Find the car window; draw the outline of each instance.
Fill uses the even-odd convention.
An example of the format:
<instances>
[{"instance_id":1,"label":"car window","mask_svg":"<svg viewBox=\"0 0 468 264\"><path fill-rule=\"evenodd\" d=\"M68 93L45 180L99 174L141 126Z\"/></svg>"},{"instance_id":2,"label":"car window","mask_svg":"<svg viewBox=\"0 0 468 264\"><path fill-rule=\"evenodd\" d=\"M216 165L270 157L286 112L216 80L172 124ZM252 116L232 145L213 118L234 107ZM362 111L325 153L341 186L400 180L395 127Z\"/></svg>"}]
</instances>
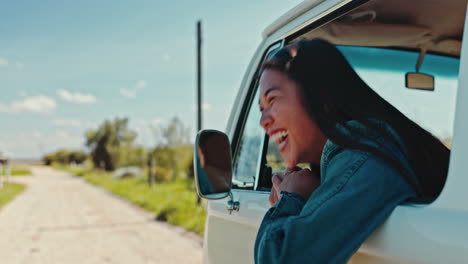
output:
<instances>
[{"instance_id":1,"label":"car window","mask_svg":"<svg viewBox=\"0 0 468 264\"><path fill-rule=\"evenodd\" d=\"M409 118L434 135L450 147L453 131L455 104L458 81L459 59L446 56L426 54L421 65L420 72L434 76L435 87L434 91L409 89L405 87L405 72L414 72L419 53L401 50L364 47L338 46L345 56L362 79L381 96Z\"/></svg>"},{"instance_id":2,"label":"car window","mask_svg":"<svg viewBox=\"0 0 468 264\"><path fill-rule=\"evenodd\" d=\"M281 172L285 170L287 167L282 158L278 148L278 146L273 140L272 142L271 137L268 142L268 148L266 157L268 166L271 167L273 173Z\"/></svg>"},{"instance_id":3,"label":"car window","mask_svg":"<svg viewBox=\"0 0 468 264\"><path fill-rule=\"evenodd\" d=\"M377 48L345 46L337 46L342 52L362 79L381 96L412 120L441 140L446 146L450 147L452 138L456 95L458 81L459 59L445 56L426 54L420 72L434 76L435 86L434 91L428 91L409 89L405 87L405 72L413 72L419 54L415 52ZM271 167L273 173L280 173L285 170L286 166L278 150L277 144L269 140L266 156L267 166ZM309 164L298 164L304 168Z\"/></svg>"},{"instance_id":4,"label":"car window","mask_svg":"<svg viewBox=\"0 0 468 264\"><path fill-rule=\"evenodd\" d=\"M243 119L244 123L239 122L238 125L243 127L234 156L233 163L233 177L232 184L233 188L242 188L253 189L260 171L263 165L262 161L264 146L267 137L263 129L260 124L261 113L258 106L259 97L258 84L258 80L255 78L253 97L248 98L249 100L247 114ZM284 42L277 42L269 47L264 57L265 59L272 54L282 46Z\"/></svg>"},{"instance_id":5,"label":"car window","mask_svg":"<svg viewBox=\"0 0 468 264\"><path fill-rule=\"evenodd\" d=\"M257 174L260 154L265 136L264 130L259 124L261 114L258 107L254 104L258 101L258 90L257 90L253 101L247 116L246 122L244 128L239 144L236 157L234 160L234 165L233 186L242 187L253 187L255 183L255 178Z\"/></svg>"}]
</instances>

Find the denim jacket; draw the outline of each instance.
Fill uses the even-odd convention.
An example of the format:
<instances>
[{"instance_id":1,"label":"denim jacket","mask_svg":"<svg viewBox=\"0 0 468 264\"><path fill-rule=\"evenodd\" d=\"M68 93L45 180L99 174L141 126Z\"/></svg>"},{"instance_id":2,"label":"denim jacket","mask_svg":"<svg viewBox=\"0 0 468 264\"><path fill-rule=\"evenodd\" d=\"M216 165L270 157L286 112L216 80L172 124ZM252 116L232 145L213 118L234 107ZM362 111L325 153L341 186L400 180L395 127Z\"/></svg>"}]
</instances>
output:
<instances>
[{"instance_id":1,"label":"denim jacket","mask_svg":"<svg viewBox=\"0 0 468 264\"><path fill-rule=\"evenodd\" d=\"M281 198L265 215L258 232L255 244L255 263L345 263L376 228L380 226L398 205L416 196L415 192L397 170L379 158L367 152L360 150L344 149L327 140L321 158L321 183L306 202L300 195L295 193L281 192ZM404 157L404 149L398 136L386 123L375 121L389 132L395 140L385 140L377 135L370 135L385 146L385 153L393 155L403 162L414 178L413 173ZM372 132L356 121L349 121L348 125L368 135ZM376 146L374 142L360 137L360 143ZM350 133L347 129L341 128L346 133Z\"/></svg>"}]
</instances>

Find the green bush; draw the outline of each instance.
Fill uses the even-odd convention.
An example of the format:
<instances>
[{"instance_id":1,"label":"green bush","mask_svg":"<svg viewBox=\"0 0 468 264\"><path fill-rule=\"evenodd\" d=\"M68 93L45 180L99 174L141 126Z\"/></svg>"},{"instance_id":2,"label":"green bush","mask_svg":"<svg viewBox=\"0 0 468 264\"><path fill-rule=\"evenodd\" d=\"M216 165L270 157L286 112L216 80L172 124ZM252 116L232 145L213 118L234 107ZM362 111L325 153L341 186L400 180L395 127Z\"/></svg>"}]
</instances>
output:
<instances>
[{"instance_id":1,"label":"green bush","mask_svg":"<svg viewBox=\"0 0 468 264\"><path fill-rule=\"evenodd\" d=\"M62 150L60 150L54 153L50 154L49 154L43 157L43 163L48 166L54 164L52 163L69 164L82 164L86 161L88 157L84 152L78 151Z\"/></svg>"},{"instance_id":2,"label":"green bush","mask_svg":"<svg viewBox=\"0 0 468 264\"><path fill-rule=\"evenodd\" d=\"M154 176L155 176L155 180L156 182L160 182L167 181L171 179L171 174L166 168L160 167L156 167L156 170Z\"/></svg>"}]
</instances>

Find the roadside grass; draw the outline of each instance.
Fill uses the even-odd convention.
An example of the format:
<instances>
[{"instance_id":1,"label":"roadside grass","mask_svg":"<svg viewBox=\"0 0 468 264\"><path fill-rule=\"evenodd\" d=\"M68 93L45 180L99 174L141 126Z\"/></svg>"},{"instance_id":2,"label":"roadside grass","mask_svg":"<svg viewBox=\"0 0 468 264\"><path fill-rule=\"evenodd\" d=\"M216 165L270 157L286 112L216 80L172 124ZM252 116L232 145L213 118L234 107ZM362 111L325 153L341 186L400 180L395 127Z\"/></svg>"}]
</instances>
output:
<instances>
[{"instance_id":1,"label":"roadside grass","mask_svg":"<svg viewBox=\"0 0 468 264\"><path fill-rule=\"evenodd\" d=\"M206 211L203 204L197 204L197 197L193 181L188 179L178 179L171 181L155 183L152 188L149 186L146 178L126 178L118 179L112 178L112 173L96 170L83 169L79 170L64 166L60 166L54 165L55 168L61 169L82 177L89 182L95 185L103 188L115 194L128 200L132 203L156 214L156 219L160 221L166 221L174 225L181 226L188 230L196 233L201 236L203 236L206 215Z\"/></svg>"},{"instance_id":2,"label":"roadside grass","mask_svg":"<svg viewBox=\"0 0 468 264\"><path fill-rule=\"evenodd\" d=\"M7 203L17 196L19 194L24 191L25 187L25 185L14 183L4 183L4 187L0 189L0 208Z\"/></svg>"},{"instance_id":3,"label":"roadside grass","mask_svg":"<svg viewBox=\"0 0 468 264\"><path fill-rule=\"evenodd\" d=\"M32 175L32 173L30 169L30 163L23 162L19 162L13 161L11 164L11 176L24 175Z\"/></svg>"},{"instance_id":4,"label":"roadside grass","mask_svg":"<svg viewBox=\"0 0 468 264\"><path fill-rule=\"evenodd\" d=\"M24 175L32 175L31 171L28 169L19 169L13 168L11 171L11 176Z\"/></svg>"},{"instance_id":5,"label":"roadside grass","mask_svg":"<svg viewBox=\"0 0 468 264\"><path fill-rule=\"evenodd\" d=\"M61 170L66 171L77 176L83 176L86 174L91 172L92 170L92 168L77 167L73 167L69 165L63 165L58 163L54 163L53 162L52 167Z\"/></svg>"}]
</instances>

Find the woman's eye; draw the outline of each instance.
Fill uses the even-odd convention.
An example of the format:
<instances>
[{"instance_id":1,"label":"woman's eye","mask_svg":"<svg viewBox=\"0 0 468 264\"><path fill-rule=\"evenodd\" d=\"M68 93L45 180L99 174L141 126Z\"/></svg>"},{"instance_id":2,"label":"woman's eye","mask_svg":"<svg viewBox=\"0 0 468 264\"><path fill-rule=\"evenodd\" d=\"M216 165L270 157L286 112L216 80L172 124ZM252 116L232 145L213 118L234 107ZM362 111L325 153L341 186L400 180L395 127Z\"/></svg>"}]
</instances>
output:
<instances>
[{"instance_id":1,"label":"woman's eye","mask_svg":"<svg viewBox=\"0 0 468 264\"><path fill-rule=\"evenodd\" d=\"M273 96L268 99L268 103L270 103L275 99L277 98Z\"/></svg>"}]
</instances>

